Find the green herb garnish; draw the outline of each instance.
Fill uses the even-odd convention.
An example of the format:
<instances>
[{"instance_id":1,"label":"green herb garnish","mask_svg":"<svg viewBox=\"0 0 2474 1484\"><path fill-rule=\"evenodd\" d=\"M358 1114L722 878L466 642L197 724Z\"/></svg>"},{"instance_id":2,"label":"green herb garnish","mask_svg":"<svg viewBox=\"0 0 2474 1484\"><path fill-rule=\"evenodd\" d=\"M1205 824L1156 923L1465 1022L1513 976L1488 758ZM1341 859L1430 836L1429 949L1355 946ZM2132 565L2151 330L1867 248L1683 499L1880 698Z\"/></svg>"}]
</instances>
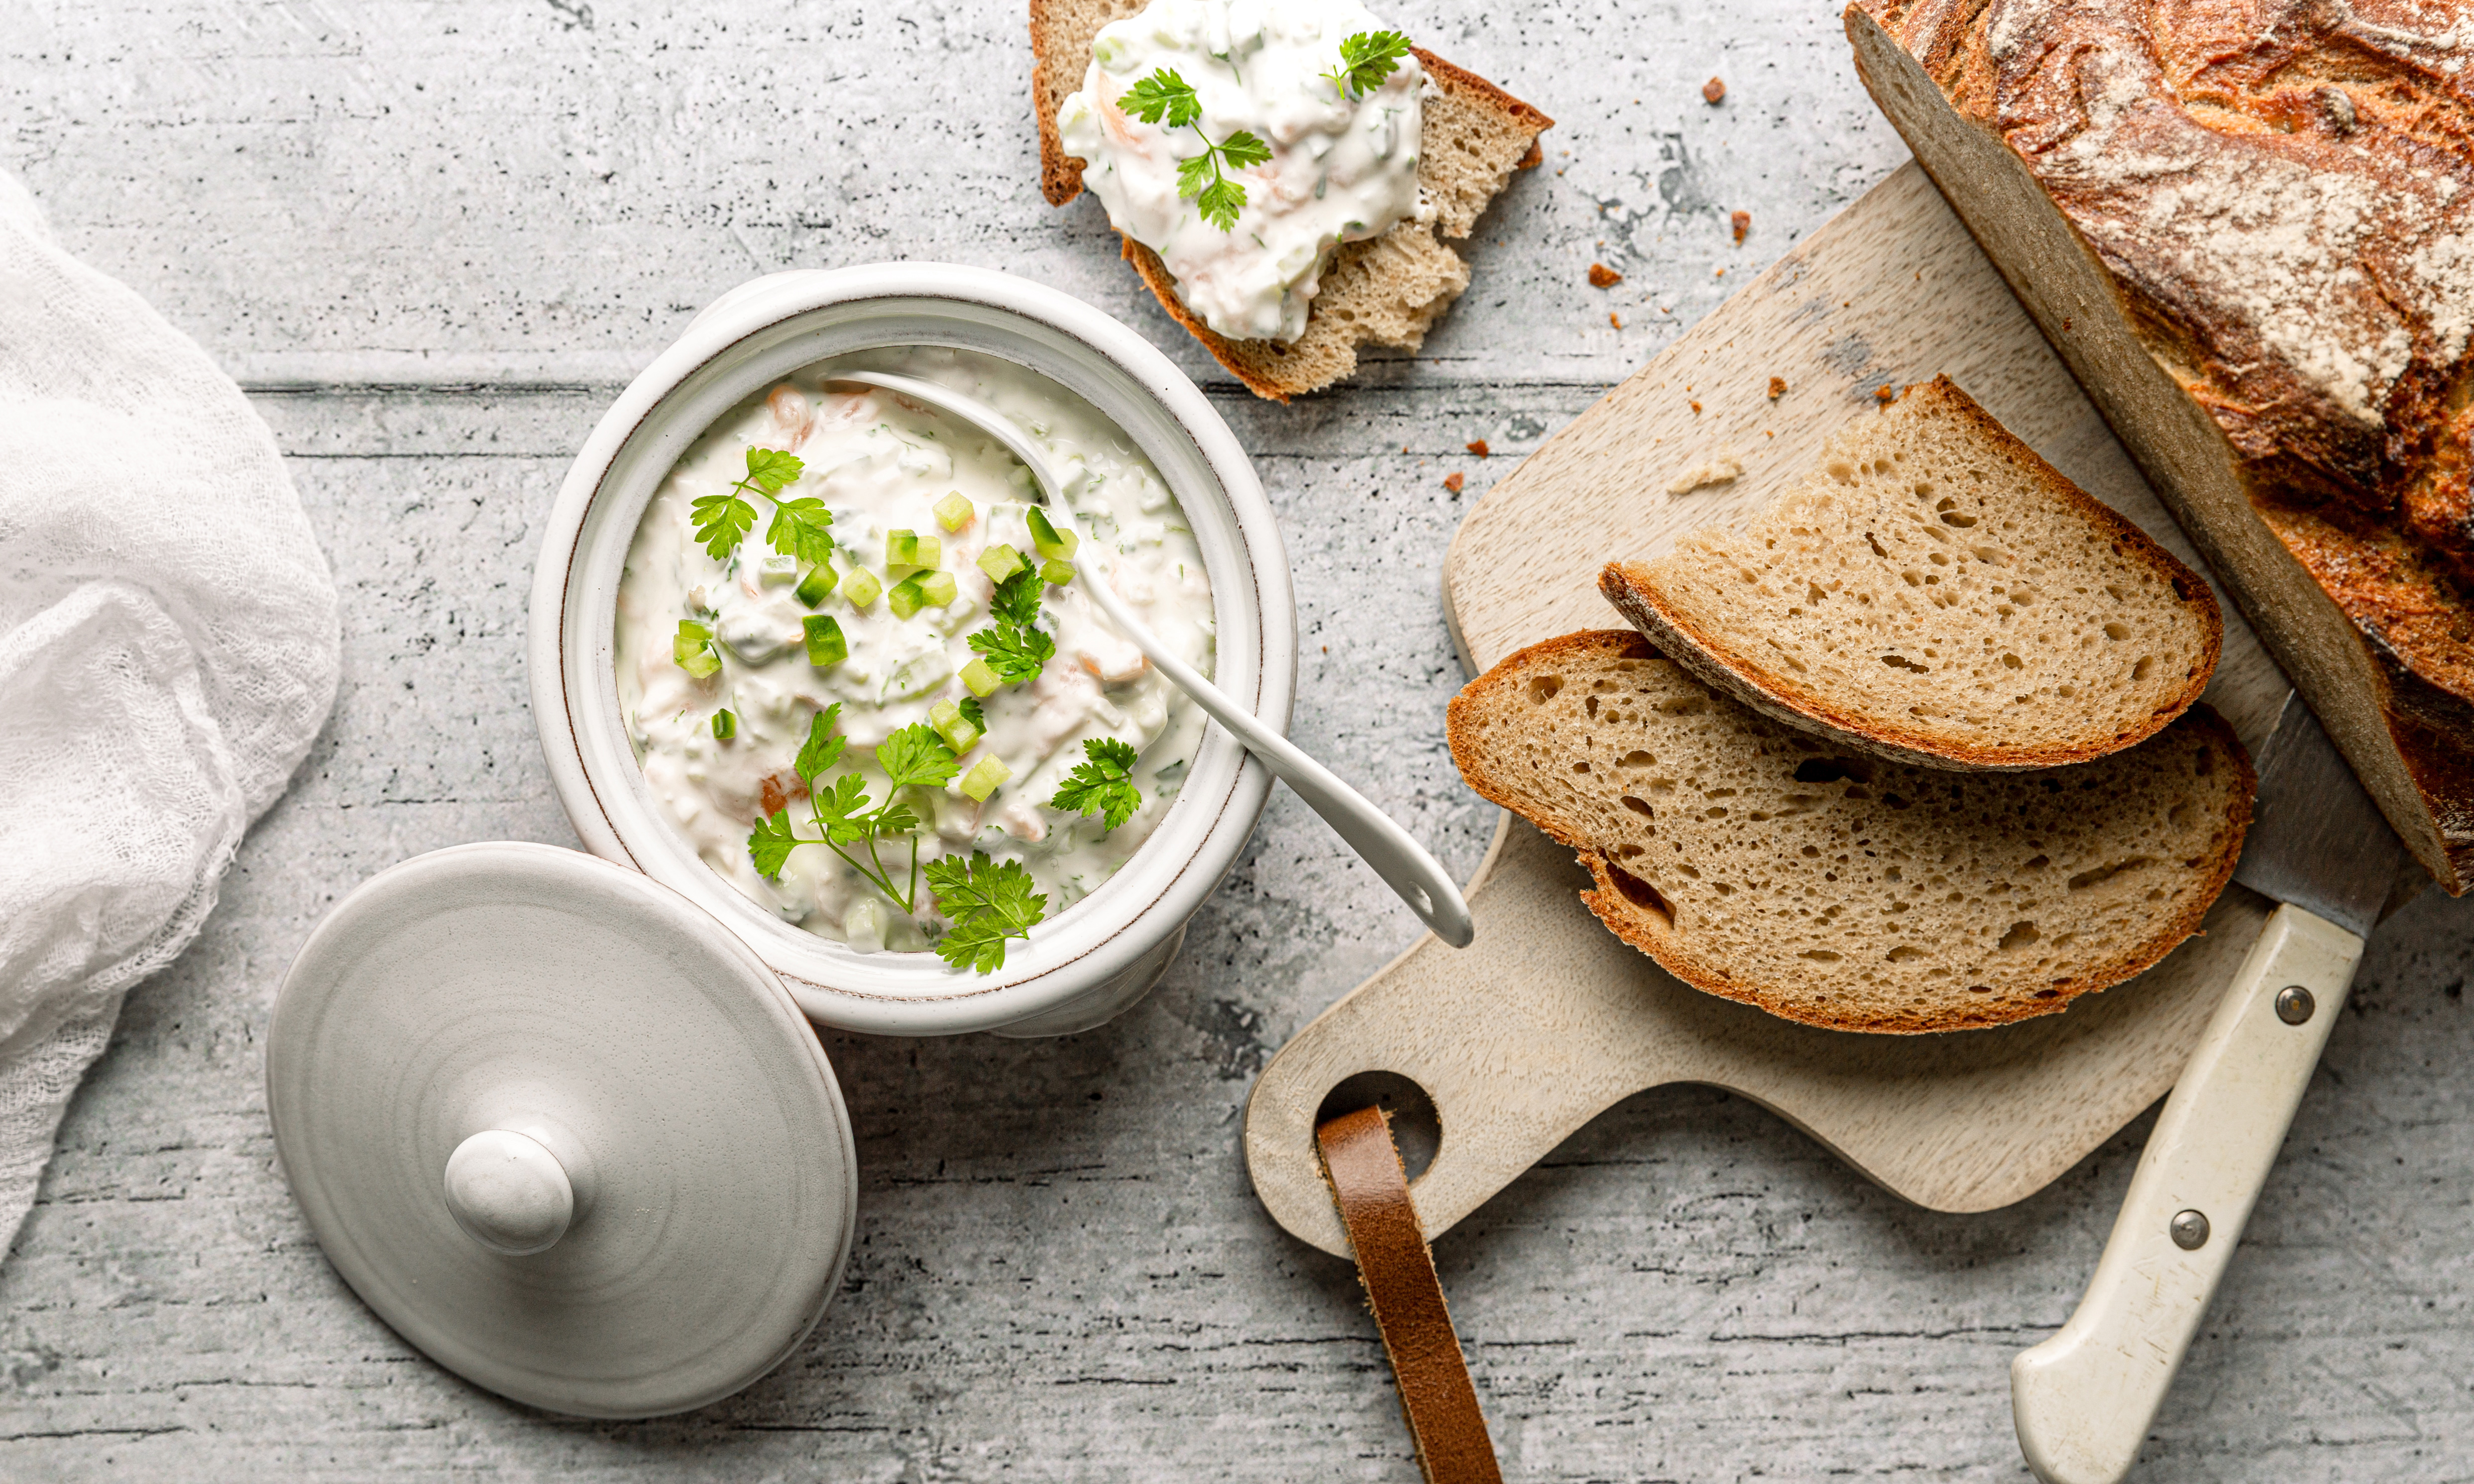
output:
<instances>
[{"instance_id":1,"label":"green herb garnish","mask_svg":"<svg viewBox=\"0 0 2474 1484\"><path fill-rule=\"evenodd\" d=\"M763 875L776 879L793 850L821 843L908 914L915 911L919 874L917 833L922 822L901 796L905 788L938 786L952 779L959 769L957 756L930 726L918 723L896 731L874 750L874 759L888 778L885 800L872 808L865 781L855 769L825 782L823 776L841 761L846 740L834 732L840 709L838 702L813 716L809 736L792 766L810 791L811 817L821 838L798 836L785 808L759 819L747 842L751 858ZM907 888L897 889L881 859L880 842L903 834L911 837ZM845 847L862 847L867 860L863 863Z\"/></svg>"},{"instance_id":2,"label":"green herb garnish","mask_svg":"<svg viewBox=\"0 0 2474 1484\"><path fill-rule=\"evenodd\" d=\"M1035 627L1040 609L1040 582L1037 572L1023 569L998 585L991 598L992 626L971 634L966 641L1004 683L1020 683L1035 679L1055 652L1054 637Z\"/></svg>"},{"instance_id":3,"label":"green herb garnish","mask_svg":"<svg viewBox=\"0 0 2474 1484\"><path fill-rule=\"evenodd\" d=\"M1392 31L1354 34L1341 43L1341 66L1321 75L1333 84L1345 101L1362 98L1379 86L1395 70L1400 60L1408 55L1411 46L1405 35Z\"/></svg>"},{"instance_id":4,"label":"green herb garnish","mask_svg":"<svg viewBox=\"0 0 2474 1484\"><path fill-rule=\"evenodd\" d=\"M742 495L758 493L772 503L775 511L764 539L776 551L814 564L824 562L836 544L828 530L834 519L821 500L813 497L781 498L781 491L801 475L805 462L787 451L750 446L745 455L746 474L724 493L698 497L690 508L695 536L715 561L725 560L753 527L757 511Z\"/></svg>"},{"instance_id":5,"label":"green herb garnish","mask_svg":"<svg viewBox=\"0 0 2474 1484\"><path fill-rule=\"evenodd\" d=\"M1201 129L1201 106L1193 88L1173 69L1161 68L1131 85L1118 101L1130 113L1148 123L1165 124L1168 129L1192 128L1204 146L1203 154L1179 161L1179 198L1195 200L1201 218L1225 232L1233 229L1238 212L1248 200L1245 186L1227 179L1223 169L1237 170L1269 161L1272 152L1258 136L1240 129L1216 145Z\"/></svg>"},{"instance_id":6,"label":"green herb garnish","mask_svg":"<svg viewBox=\"0 0 2474 1484\"><path fill-rule=\"evenodd\" d=\"M1083 742L1087 761L1075 766L1049 804L1053 809L1079 815L1101 814L1104 832L1120 827L1141 806L1141 794L1129 778L1138 754L1130 744L1112 738L1094 738Z\"/></svg>"},{"instance_id":7,"label":"green herb garnish","mask_svg":"<svg viewBox=\"0 0 2474 1484\"><path fill-rule=\"evenodd\" d=\"M954 923L934 946L938 955L952 966L989 974L1004 966L1006 941L1027 936L1030 928L1044 919L1046 897L1033 891L1034 880L1018 861L994 862L984 852L975 851L966 859L950 856L930 862L926 874L941 910Z\"/></svg>"}]
</instances>

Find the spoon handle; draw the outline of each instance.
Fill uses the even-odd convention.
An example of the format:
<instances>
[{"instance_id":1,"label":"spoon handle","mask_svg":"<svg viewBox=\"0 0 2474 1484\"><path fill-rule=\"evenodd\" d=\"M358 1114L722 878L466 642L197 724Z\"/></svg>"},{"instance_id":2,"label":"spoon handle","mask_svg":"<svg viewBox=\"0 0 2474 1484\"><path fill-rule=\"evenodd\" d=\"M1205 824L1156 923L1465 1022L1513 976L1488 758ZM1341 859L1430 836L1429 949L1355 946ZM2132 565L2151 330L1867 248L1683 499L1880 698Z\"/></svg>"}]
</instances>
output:
<instances>
[{"instance_id":1,"label":"spoon handle","mask_svg":"<svg viewBox=\"0 0 2474 1484\"><path fill-rule=\"evenodd\" d=\"M1438 863L1411 835L1352 787L1240 706L1209 681L1177 658L1130 611L1109 586L1107 576L1079 552L1073 559L1087 593L1138 649L1208 714L1237 737L1339 833L1437 936L1453 947L1466 946L1474 937L1473 922L1462 893Z\"/></svg>"}]
</instances>

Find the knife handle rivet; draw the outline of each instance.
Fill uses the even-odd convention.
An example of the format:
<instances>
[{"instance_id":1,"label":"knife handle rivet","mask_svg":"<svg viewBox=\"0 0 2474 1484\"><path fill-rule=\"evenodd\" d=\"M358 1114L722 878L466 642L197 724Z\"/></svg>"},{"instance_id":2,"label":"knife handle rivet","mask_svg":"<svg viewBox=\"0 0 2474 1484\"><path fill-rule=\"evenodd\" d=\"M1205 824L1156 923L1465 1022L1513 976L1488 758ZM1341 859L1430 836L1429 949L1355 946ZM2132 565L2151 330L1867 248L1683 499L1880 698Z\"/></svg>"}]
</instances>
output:
<instances>
[{"instance_id":1,"label":"knife handle rivet","mask_svg":"<svg viewBox=\"0 0 2474 1484\"><path fill-rule=\"evenodd\" d=\"M2186 1251L2195 1251L2206 1243L2210 1234L2210 1223L2204 1213L2195 1209L2184 1209L2172 1217L2169 1225L2169 1232L2176 1246Z\"/></svg>"},{"instance_id":2,"label":"knife handle rivet","mask_svg":"<svg viewBox=\"0 0 2474 1484\"><path fill-rule=\"evenodd\" d=\"M2289 985L2279 992L2273 1004L2279 1019L2289 1025L2299 1026L2310 1020L2316 1011L2316 1000L2310 991L2298 985Z\"/></svg>"}]
</instances>

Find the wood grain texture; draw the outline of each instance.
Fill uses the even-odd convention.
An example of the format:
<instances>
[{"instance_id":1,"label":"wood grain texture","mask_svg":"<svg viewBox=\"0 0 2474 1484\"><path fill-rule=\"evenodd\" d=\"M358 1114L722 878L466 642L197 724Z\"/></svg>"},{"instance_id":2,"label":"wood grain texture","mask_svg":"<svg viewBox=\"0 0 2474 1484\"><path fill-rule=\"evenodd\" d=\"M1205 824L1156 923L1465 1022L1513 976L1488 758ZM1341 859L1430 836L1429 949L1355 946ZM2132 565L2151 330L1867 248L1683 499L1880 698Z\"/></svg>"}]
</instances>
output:
<instances>
[{"instance_id":1,"label":"wood grain texture","mask_svg":"<svg viewBox=\"0 0 2474 1484\"><path fill-rule=\"evenodd\" d=\"M1416 1480L1416 1469L1354 1274L1278 1229L1246 1181L1238 1119L1269 1051L1417 938L1415 919L1284 789L1160 989L1118 1023L1064 1041L829 1040L861 1152L860 1231L844 1286L816 1334L784 1369L728 1402L653 1424L574 1424L511 1406L431 1366L358 1304L318 1254L275 1167L260 1087L265 1018L282 967L343 890L418 850L489 837L573 843L543 775L522 682L523 600L542 516L571 453L622 381L713 296L762 271L909 256L1003 267L1071 291L1137 326L1204 383L1273 491L1300 596L1300 687L1292 731L1467 876L1498 817L1461 786L1443 749L1443 708L1461 674L1433 595L1450 536L1493 480L1904 156L1854 79L1832 8L1754 0L1723 12L1552 0L1520 10L1431 0L1395 18L1557 115L1545 168L1520 176L1470 248L1476 279L1416 360L1382 360L1342 393L1272 409L1229 383L1134 281L1091 203L1057 213L1038 198L1020 4L979 0L883 9L656 0L35 0L0 10L0 159L27 180L74 252L126 280L256 390L346 593L344 694L292 793L251 833L200 940L133 996L70 1115L31 1222L0 1266L0 1479L653 1484ZM1765 1110L1714 1089L1671 1087L1618 1102L1445 1235L1436 1257L1508 1475L1522 1480L2021 1479L2003 1366L2069 1315L2119 1205L2144 1132L2136 1125L2025 1202L1960 1217L1904 1204ZM2474 1472L2474 1004L2453 993L2474 952L2474 906L2432 896L2381 931L2217 1307L2145 1452L2151 1479L2462 1480Z\"/></svg>"}]
</instances>

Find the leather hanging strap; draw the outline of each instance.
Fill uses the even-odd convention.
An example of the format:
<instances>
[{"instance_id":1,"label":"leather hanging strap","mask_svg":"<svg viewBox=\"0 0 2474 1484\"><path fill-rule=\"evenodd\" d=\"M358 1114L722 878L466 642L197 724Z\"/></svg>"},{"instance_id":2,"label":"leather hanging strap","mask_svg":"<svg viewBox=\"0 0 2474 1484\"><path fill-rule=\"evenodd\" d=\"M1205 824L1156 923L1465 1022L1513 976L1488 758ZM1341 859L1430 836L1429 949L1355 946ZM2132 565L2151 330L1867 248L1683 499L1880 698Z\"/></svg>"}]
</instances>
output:
<instances>
[{"instance_id":1,"label":"leather hanging strap","mask_svg":"<svg viewBox=\"0 0 2474 1484\"><path fill-rule=\"evenodd\" d=\"M1323 1165L1355 1255L1358 1269L1396 1379L1398 1395L1427 1484L1500 1484L1501 1475L1384 1111L1371 1107L1335 1118L1317 1130Z\"/></svg>"}]
</instances>

